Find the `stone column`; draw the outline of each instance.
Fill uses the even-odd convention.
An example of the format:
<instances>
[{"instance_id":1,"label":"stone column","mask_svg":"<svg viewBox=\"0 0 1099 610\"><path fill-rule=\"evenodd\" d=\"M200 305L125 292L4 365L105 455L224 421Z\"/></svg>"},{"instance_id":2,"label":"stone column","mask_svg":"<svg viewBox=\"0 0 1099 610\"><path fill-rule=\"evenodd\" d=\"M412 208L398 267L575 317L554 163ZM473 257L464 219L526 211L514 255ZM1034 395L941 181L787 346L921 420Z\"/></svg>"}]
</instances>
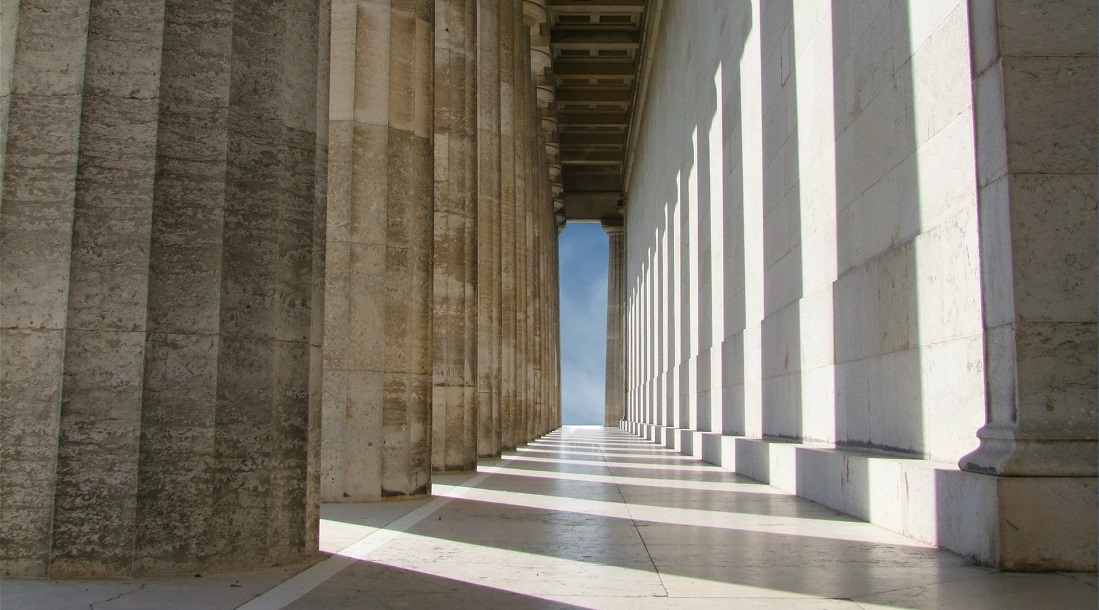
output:
<instances>
[{"instance_id":1,"label":"stone column","mask_svg":"<svg viewBox=\"0 0 1099 610\"><path fill-rule=\"evenodd\" d=\"M6 152L0 221L0 329L3 348L0 352L0 431L4 461L0 474L0 497L4 498L0 518L0 530L4 531L3 575L46 577L50 572L53 509L56 486L74 210L81 125L81 107L88 39L88 2L66 10L37 14L28 8L4 15L3 31L18 30L18 40L4 38L4 76L11 81L11 96L3 101L10 108L2 148ZM159 91L159 64L145 87ZM144 188L151 191L152 169L143 175ZM32 62L14 61L37 54L42 49L50 49ZM133 420L133 398L124 407ZM156 115L155 95L147 114ZM144 328L143 310L136 321ZM69 41L64 45L51 45L57 39ZM147 145L155 136L143 133ZM159 54L161 40L152 43Z\"/></svg>"},{"instance_id":2,"label":"stone column","mask_svg":"<svg viewBox=\"0 0 1099 610\"><path fill-rule=\"evenodd\" d=\"M333 10L327 270L326 287L322 497L327 501L369 501L384 497L430 493L431 337L433 218L433 167L432 154L433 8L415 0L395 0L389 4L341 0Z\"/></svg>"},{"instance_id":3,"label":"stone column","mask_svg":"<svg viewBox=\"0 0 1099 610\"><path fill-rule=\"evenodd\" d=\"M545 334L544 330L545 298L546 292L544 270L545 252L542 225L542 208L544 201L543 193L545 189L544 158L536 156L536 196L533 201L533 251L534 255L533 276L534 299L532 308L534 357L534 414L531 435L532 439L541 436L546 404L544 377L545 368L544 355L544 346ZM536 139L541 144L540 131Z\"/></svg>"},{"instance_id":4,"label":"stone column","mask_svg":"<svg viewBox=\"0 0 1099 610\"><path fill-rule=\"evenodd\" d=\"M47 12L34 3L21 3L18 19L11 101L0 235L0 301L4 345L0 379L3 402L0 530L4 532L2 567L4 574L61 577L106 577L255 566L294 560L316 551L316 513L306 506L311 459L310 355L317 202L316 155L326 146L318 133L318 88L325 86L327 4L298 2L282 11L244 10L230 14L217 2L153 3L138 11L123 1L70 4ZM196 32L205 44L196 52Z\"/></svg>"},{"instance_id":5,"label":"stone column","mask_svg":"<svg viewBox=\"0 0 1099 610\"><path fill-rule=\"evenodd\" d=\"M533 79L528 76L525 88L527 125L525 144L526 151L525 160L527 179L526 199L524 209L524 283L525 289L524 326L525 397L523 438L528 444L534 437L533 432L537 409L536 380L536 361L537 347L535 342L536 322L534 313L537 307L536 294L536 253L534 241L534 209L537 204L538 189L536 131L538 123L537 110L534 100Z\"/></svg>"},{"instance_id":6,"label":"stone column","mask_svg":"<svg viewBox=\"0 0 1099 610\"><path fill-rule=\"evenodd\" d=\"M501 69L502 42L499 3L495 0L478 0L478 55L477 59L478 131L477 148L478 152L477 271L477 389L478 443L477 452L479 457L494 457L500 455L501 397L501 224L501 100L503 73Z\"/></svg>"},{"instance_id":7,"label":"stone column","mask_svg":"<svg viewBox=\"0 0 1099 610\"><path fill-rule=\"evenodd\" d=\"M20 0L1 0L0 5L0 142L7 142L8 124L8 116L10 109L15 52L18 33ZM6 146L0 146L0 193L2 193Z\"/></svg>"},{"instance_id":8,"label":"stone column","mask_svg":"<svg viewBox=\"0 0 1099 610\"><path fill-rule=\"evenodd\" d=\"M557 232L557 225L549 189L549 174L547 170L547 188L543 198L542 216L543 264L543 350L542 354L543 362L544 411L541 434L545 434L557 428L554 403L556 361L553 355L557 341L556 330L556 314L554 306L557 279L554 270Z\"/></svg>"},{"instance_id":9,"label":"stone column","mask_svg":"<svg viewBox=\"0 0 1099 610\"><path fill-rule=\"evenodd\" d=\"M513 23L515 40L514 53L515 146L515 210L514 239L516 274L516 344L515 370L516 384L514 422L514 440L516 444L526 443L526 423L529 406L528 366L528 340L526 318L528 303L528 272L527 265L529 253L526 243L527 211L529 207L530 186L529 159L530 110L528 106L530 98L528 92L530 83L528 30L521 12L516 15Z\"/></svg>"},{"instance_id":10,"label":"stone column","mask_svg":"<svg viewBox=\"0 0 1099 610\"><path fill-rule=\"evenodd\" d=\"M438 471L471 471L476 469L477 447L477 236L476 217L478 205L477 190L477 0L435 0L435 156L434 267L432 437L432 467Z\"/></svg>"},{"instance_id":11,"label":"stone column","mask_svg":"<svg viewBox=\"0 0 1099 610\"><path fill-rule=\"evenodd\" d=\"M622 219L603 219L602 226L609 238L607 325L605 416L605 426L617 428L625 417L625 364L624 341L624 307L625 293L624 288L625 268L624 245L625 238Z\"/></svg>"},{"instance_id":12,"label":"stone column","mask_svg":"<svg viewBox=\"0 0 1099 610\"><path fill-rule=\"evenodd\" d=\"M516 143L518 102L516 94L518 75L515 50L518 43L516 21L521 23L519 0L499 0L498 5L501 43L500 60L500 197L499 231L500 235L500 288L501 292L500 315L501 375L500 450L513 450L517 443L515 436L517 334L516 266L515 231L517 202Z\"/></svg>"},{"instance_id":13,"label":"stone column","mask_svg":"<svg viewBox=\"0 0 1099 610\"><path fill-rule=\"evenodd\" d=\"M1097 284L1096 189L1097 144L1096 5L1088 0L1032 5L974 2L970 3L976 128L988 420L978 434L982 445L959 462L964 470L1012 476L1096 476L1097 431L1096 404Z\"/></svg>"}]
</instances>

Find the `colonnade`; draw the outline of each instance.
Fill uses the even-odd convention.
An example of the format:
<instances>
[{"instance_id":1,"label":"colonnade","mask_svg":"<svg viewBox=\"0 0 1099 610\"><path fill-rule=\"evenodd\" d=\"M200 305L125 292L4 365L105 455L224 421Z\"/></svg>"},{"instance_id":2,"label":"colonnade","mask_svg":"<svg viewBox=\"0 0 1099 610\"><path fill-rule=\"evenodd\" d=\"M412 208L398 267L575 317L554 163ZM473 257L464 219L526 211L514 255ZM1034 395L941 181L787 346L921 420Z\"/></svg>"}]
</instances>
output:
<instances>
[{"instance_id":1,"label":"colonnade","mask_svg":"<svg viewBox=\"0 0 1099 610\"><path fill-rule=\"evenodd\" d=\"M364 143L331 154L329 229L362 236L363 256L350 252L348 264L332 264L335 249L330 248L325 310L325 360L321 457L321 496L324 501L361 501L429 493L431 471L474 471L479 457L494 457L559 426L556 301L556 231L531 58L531 30L539 28L539 14L519 1L437 0L431 10L403 10L405 3L346 3L347 19L333 21L358 24L333 37L334 72L349 77L333 88L333 119L345 107ZM335 198L338 185L363 184L344 198ZM388 133L365 134L372 119ZM335 95L341 86L347 101L339 105Z\"/></svg>"},{"instance_id":2,"label":"colonnade","mask_svg":"<svg viewBox=\"0 0 1099 610\"><path fill-rule=\"evenodd\" d=\"M71 0L45 10L32 0L5 3L0 99L2 214L0 218L0 324L3 332L0 503L0 569L5 576L100 577L249 567L290 561L316 552L319 501L358 501L429 494L432 470L462 470L559 426L556 221L530 51L539 15L520 0L269 2L155 2L137 12L128 2Z\"/></svg>"},{"instance_id":3,"label":"colonnade","mask_svg":"<svg viewBox=\"0 0 1099 610\"><path fill-rule=\"evenodd\" d=\"M785 0L670 7L659 26L645 118L629 183L626 215L626 430L914 538L999 567L1022 570L1092 570L1096 569L1096 280L1097 48L1094 1L1077 0L1033 6L969 1L895 3L880 20L842 0L804 6Z\"/></svg>"},{"instance_id":4,"label":"colonnade","mask_svg":"<svg viewBox=\"0 0 1099 610\"><path fill-rule=\"evenodd\" d=\"M324 2L251 3L227 12L222 2L150 3L137 10L125 2L15 3L4 17L6 41L4 64L6 132L0 229L2 357L0 564L4 574L94 577L277 563L316 550L317 489L308 464L315 443L320 335L317 308L323 270L329 14Z\"/></svg>"}]
</instances>

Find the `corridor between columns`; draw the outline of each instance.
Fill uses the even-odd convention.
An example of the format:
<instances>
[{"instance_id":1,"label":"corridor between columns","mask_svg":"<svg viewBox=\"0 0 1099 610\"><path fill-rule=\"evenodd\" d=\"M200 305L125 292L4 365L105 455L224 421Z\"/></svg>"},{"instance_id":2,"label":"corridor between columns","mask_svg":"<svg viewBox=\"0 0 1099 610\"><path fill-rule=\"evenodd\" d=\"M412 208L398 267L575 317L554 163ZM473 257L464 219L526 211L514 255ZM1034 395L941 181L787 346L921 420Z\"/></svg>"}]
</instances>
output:
<instances>
[{"instance_id":1,"label":"corridor between columns","mask_svg":"<svg viewBox=\"0 0 1099 610\"><path fill-rule=\"evenodd\" d=\"M5 583L1 605L6 609L97 607L101 609L147 607L214 608L256 610L331 608L812 608L816 609L941 608L1085 608L1096 606L1095 576L997 572L779 490L611 428L566 426L483 465L480 473L435 475L435 498L392 503L322 505L321 548L329 557L313 565L215 576L83 583L28 581Z\"/></svg>"}]
</instances>

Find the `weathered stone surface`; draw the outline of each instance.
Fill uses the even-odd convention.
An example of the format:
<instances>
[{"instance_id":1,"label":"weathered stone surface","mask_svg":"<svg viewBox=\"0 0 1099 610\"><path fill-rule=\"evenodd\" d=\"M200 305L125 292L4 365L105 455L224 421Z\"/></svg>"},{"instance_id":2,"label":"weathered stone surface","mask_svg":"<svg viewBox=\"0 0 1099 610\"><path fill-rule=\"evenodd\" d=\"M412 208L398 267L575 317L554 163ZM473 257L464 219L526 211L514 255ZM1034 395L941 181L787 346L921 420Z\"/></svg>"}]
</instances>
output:
<instances>
[{"instance_id":1,"label":"weathered stone surface","mask_svg":"<svg viewBox=\"0 0 1099 610\"><path fill-rule=\"evenodd\" d=\"M499 3L492 0L478 0L477 113L477 284L476 288L477 300L477 457L494 457L500 453L502 375L501 324L501 213L502 105L501 100L503 71L507 69L502 62L502 28Z\"/></svg>"},{"instance_id":2,"label":"weathered stone surface","mask_svg":"<svg viewBox=\"0 0 1099 610\"><path fill-rule=\"evenodd\" d=\"M7 132L4 205L4 407L5 497L17 498L4 514L27 521L19 540L4 544L4 574L98 577L270 564L299 558L316 551L316 511L306 507L310 427L310 355L316 201L317 96L319 59L318 24L329 18L322 4L290 0L282 3L244 3L231 13L222 3L153 3L137 7L114 1L53 7L21 2ZM32 217L20 214L21 203L43 200ZM14 491L33 480L43 492ZM28 416L38 420L29 429L18 423ZM18 456L28 441L36 450Z\"/></svg>"},{"instance_id":3,"label":"weathered stone surface","mask_svg":"<svg viewBox=\"0 0 1099 610\"><path fill-rule=\"evenodd\" d=\"M420 494L429 492L430 446L430 355L432 212L431 106L433 69L433 10L422 3L371 3L337 2L333 6L329 138L323 370L320 495L324 501L365 501L392 495Z\"/></svg>"},{"instance_id":4,"label":"weathered stone surface","mask_svg":"<svg viewBox=\"0 0 1099 610\"><path fill-rule=\"evenodd\" d=\"M625 417L625 356L624 349L625 287L624 228L621 221L603 221L603 227L609 236L607 336L606 379L604 417L604 426L617 427Z\"/></svg>"},{"instance_id":5,"label":"weathered stone surface","mask_svg":"<svg viewBox=\"0 0 1099 610\"><path fill-rule=\"evenodd\" d=\"M1053 44L1036 39L1025 24L1030 18L1065 24L1097 11L1087 2L1066 2L1042 7L1019 2L990 13L974 8L971 15L973 38L983 53L974 55L973 74L980 219L981 280L986 360L987 421L978 433L982 446L959 460L963 469L1012 476L1095 476L1099 470L1093 457L1099 445L1096 429L1096 325L1099 318L1099 301L1096 297L1096 236L1083 228L1096 225L1097 186L1095 172L1099 112L1085 101L1099 95L1099 79L1079 75L1094 74L1096 55L1094 33L1078 41Z\"/></svg>"},{"instance_id":6,"label":"weathered stone surface","mask_svg":"<svg viewBox=\"0 0 1099 610\"><path fill-rule=\"evenodd\" d=\"M435 6L434 189L434 237L432 343L433 390L432 395L432 467L438 471L469 471L476 469L478 421L477 373L478 369L477 289L478 275L478 80L477 41L478 25L476 0L437 0Z\"/></svg>"}]
</instances>

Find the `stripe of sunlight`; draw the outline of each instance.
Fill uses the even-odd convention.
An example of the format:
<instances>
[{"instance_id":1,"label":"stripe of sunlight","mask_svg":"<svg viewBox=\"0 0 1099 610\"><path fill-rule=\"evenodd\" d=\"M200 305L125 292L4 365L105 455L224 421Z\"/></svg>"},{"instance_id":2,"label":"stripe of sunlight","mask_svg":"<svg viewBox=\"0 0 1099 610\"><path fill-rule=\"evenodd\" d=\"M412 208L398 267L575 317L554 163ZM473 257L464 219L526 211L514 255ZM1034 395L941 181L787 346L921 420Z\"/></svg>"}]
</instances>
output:
<instances>
[{"instance_id":1,"label":"stripe of sunlight","mask_svg":"<svg viewBox=\"0 0 1099 610\"><path fill-rule=\"evenodd\" d=\"M593 445L561 444L553 444L533 443L519 448L519 450L526 448L572 450L589 450L609 453L639 455L650 456L683 456L678 451L655 445L651 447L609 447ZM686 459L698 459L689 457Z\"/></svg>"},{"instance_id":2,"label":"stripe of sunlight","mask_svg":"<svg viewBox=\"0 0 1099 610\"><path fill-rule=\"evenodd\" d=\"M564 456L573 455L581 457L600 457L605 456L613 458L632 459L641 459L652 463L658 459L670 462L699 462L697 457L681 455L659 455L640 453L608 453L574 450L563 447L555 448L519 447L513 454L524 455L528 454L534 457L541 455L560 455Z\"/></svg>"},{"instance_id":3,"label":"stripe of sunlight","mask_svg":"<svg viewBox=\"0 0 1099 610\"><path fill-rule=\"evenodd\" d=\"M570 446L600 448L603 447L622 450L626 449L633 450L671 451L665 447L648 441L624 443L606 442L589 442L546 440L540 439L529 443L530 446L546 445L557 446Z\"/></svg>"},{"instance_id":4,"label":"stripe of sunlight","mask_svg":"<svg viewBox=\"0 0 1099 610\"><path fill-rule=\"evenodd\" d=\"M658 454L630 453L610 453L587 451L565 448L538 448L522 447L515 450L517 454L569 455L590 456L596 457L603 456L615 458L630 458L643 459L666 460L689 462L698 462L698 458L691 456L685 456L681 454L662 455Z\"/></svg>"},{"instance_id":5,"label":"stripe of sunlight","mask_svg":"<svg viewBox=\"0 0 1099 610\"><path fill-rule=\"evenodd\" d=\"M612 476L580 473L563 473L554 471L532 470L510 467L499 469L495 474L507 476L553 479L612 484L620 483L626 485L671 489L678 489L694 491L712 491L767 495L793 496L794 494L756 482L745 483L635 477L616 475Z\"/></svg>"},{"instance_id":6,"label":"stripe of sunlight","mask_svg":"<svg viewBox=\"0 0 1099 610\"><path fill-rule=\"evenodd\" d=\"M674 450L662 448L655 448L651 450L645 447L602 447L587 445L563 444L531 444L518 448L518 450L526 448L557 450L581 450L603 452L614 454L653 456L676 456L683 455L679 452Z\"/></svg>"},{"instance_id":7,"label":"stripe of sunlight","mask_svg":"<svg viewBox=\"0 0 1099 610\"><path fill-rule=\"evenodd\" d=\"M571 596L560 592L572 591L579 595L586 591L599 591L600 595L666 598L668 594L656 571L598 563L425 536L406 532L399 535L396 543L361 555L352 553L344 556L353 559L496 590L576 605ZM762 593L774 596L774 589L752 587ZM488 570L489 565L508 569Z\"/></svg>"},{"instance_id":8,"label":"stripe of sunlight","mask_svg":"<svg viewBox=\"0 0 1099 610\"><path fill-rule=\"evenodd\" d=\"M505 455L500 458L507 461L551 463L555 464L630 468L639 469L685 471L697 472L701 471L708 472L726 472L711 465L678 465L656 464L641 464L596 460L580 460L561 458L551 458L531 457L515 455Z\"/></svg>"},{"instance_id":9,"label":"stripe of sunlight","mask_svg":"<svg viewBox=\"0 0 1099 610\"><path fill-rule=\"evenodd\" d=\"M601 436L581 437L574 436L570 437L554 437L544 436L530 442L534 443L551 442L555 443L574 444L610 445L629 446L650 446L659 447L650 441L634 435L624 436L616 435L612 437Z\"/></svg>"},{"instance_id":10,"label":"stripe of sunlight","mask_svg":"<svg viewBox=\"0 0 1099 610\"><path fill-rule=\"evenodd\" d=\"M935 547L860 521L836 521L826 529L821 528L821 518L802 518L789 516L749 515L733 512L687 508L654 506L552 496L477 488L472 488L464 495L463 500L535 509L557 511L670 525L702 527L863 543L880 544L930 549Z\"/></svg>"},{"instance_id":11,"label":"stripe of sunlight","mask_svg":"<svg viewBox=\"0 0 1099 610\"><path fill-rule=\"evenodd\" d=\"M605 446L617 448L650 448L660 450L665 448L650 441L638 438L636 441L627 441L597 440L588 441L568 440L548 439L544 437L528 443L533 445L540 444L574 445L589 446Z\"/></svg>"}]
</instances>

